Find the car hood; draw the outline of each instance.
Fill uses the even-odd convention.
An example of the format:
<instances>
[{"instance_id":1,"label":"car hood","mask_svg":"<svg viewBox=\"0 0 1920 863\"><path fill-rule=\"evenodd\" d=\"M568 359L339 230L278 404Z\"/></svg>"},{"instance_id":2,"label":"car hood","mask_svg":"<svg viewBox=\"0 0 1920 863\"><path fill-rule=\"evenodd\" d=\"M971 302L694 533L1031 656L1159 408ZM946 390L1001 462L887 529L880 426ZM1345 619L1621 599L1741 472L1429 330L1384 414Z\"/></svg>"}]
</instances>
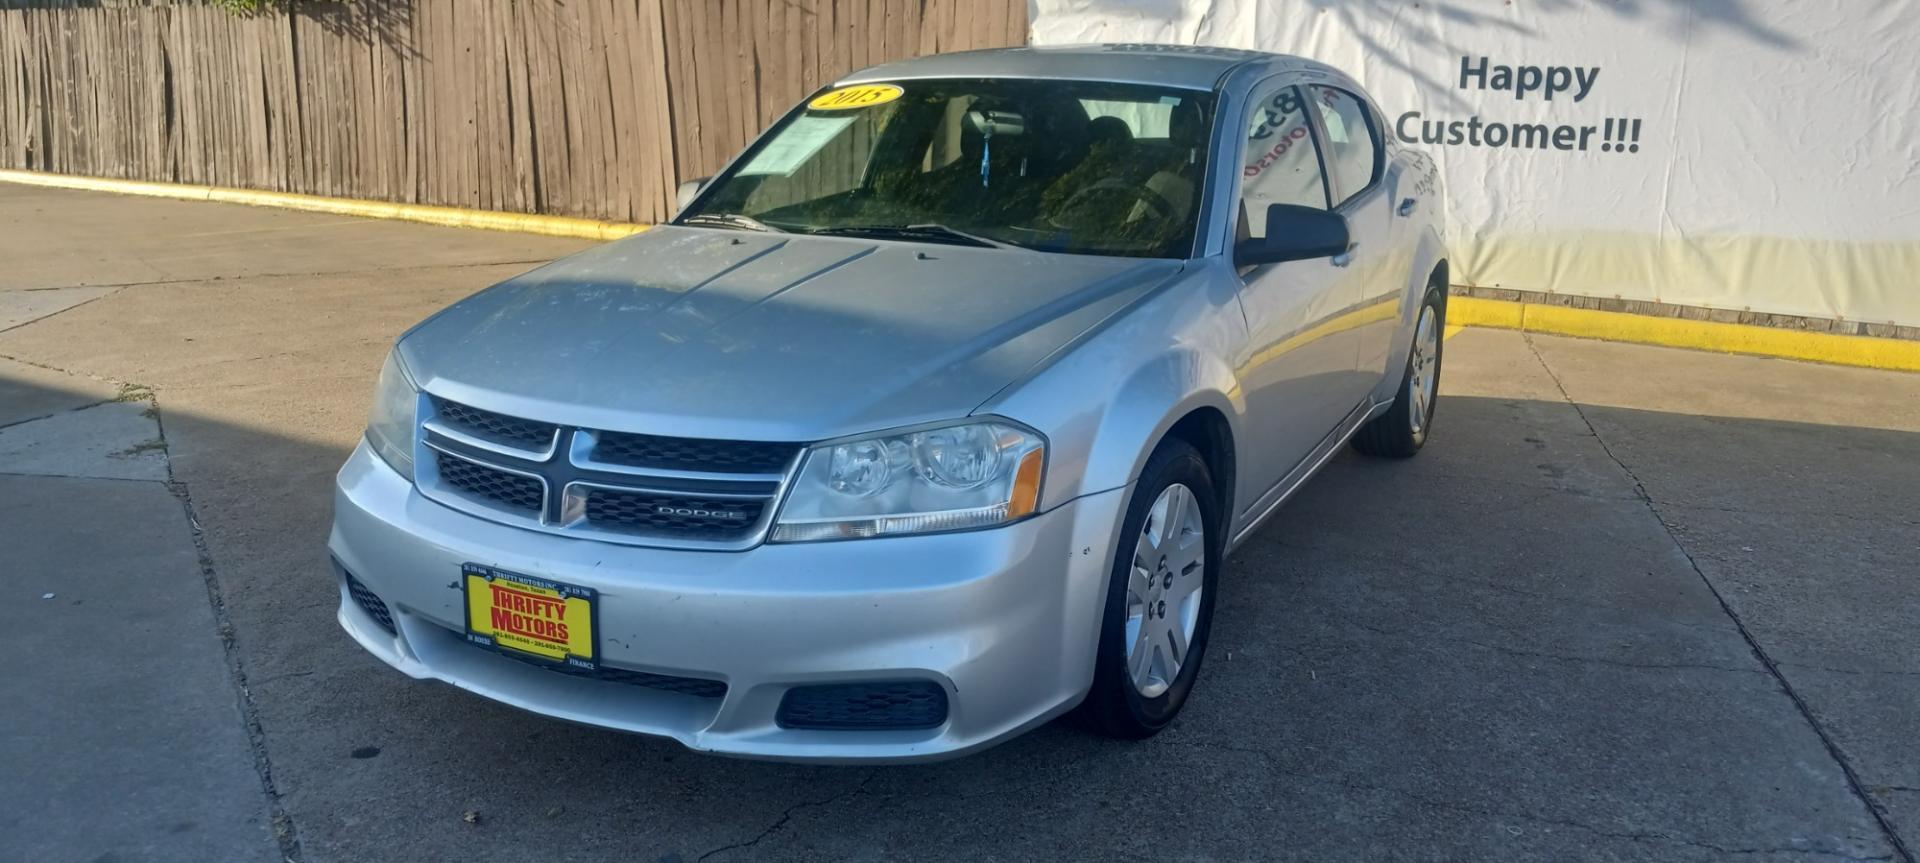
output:
<instances>
[{"instance_id":1,"label":"car hood","mask_svg":"<svg viewBox=\"0 0 1920 863\"><path fill-rule=\"evenodd\" d=\"M581 426L689 437L805 441L964 415L1080 334L1180 271L1179 262L675 227L662 227L558 261L468 297L422 323L402 339L399 350L416 383L431 394L500 412Z\"/></svg>"}]
</instances>

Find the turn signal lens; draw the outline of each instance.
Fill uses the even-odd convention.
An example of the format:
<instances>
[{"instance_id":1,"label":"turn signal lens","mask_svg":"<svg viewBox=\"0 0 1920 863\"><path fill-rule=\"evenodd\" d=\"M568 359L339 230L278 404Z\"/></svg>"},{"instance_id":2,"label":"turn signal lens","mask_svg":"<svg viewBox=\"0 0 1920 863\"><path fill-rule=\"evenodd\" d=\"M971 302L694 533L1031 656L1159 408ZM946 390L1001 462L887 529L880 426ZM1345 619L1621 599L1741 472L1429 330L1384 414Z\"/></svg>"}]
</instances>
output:
<instances>
[{"instance_id":1,"label":"turn signal lens","mask_svg":"<svg viewBox=\"0 0 1920 863\"><path fill-rule=\"evenodd\" d=\"M1007 517L1011 519L1022 517L1033 512L1037 509L1044 458L1044 450L1031 450L1022 458L1015 472L1013 488L1008 504Z\"/></svg>"}]
</instances>

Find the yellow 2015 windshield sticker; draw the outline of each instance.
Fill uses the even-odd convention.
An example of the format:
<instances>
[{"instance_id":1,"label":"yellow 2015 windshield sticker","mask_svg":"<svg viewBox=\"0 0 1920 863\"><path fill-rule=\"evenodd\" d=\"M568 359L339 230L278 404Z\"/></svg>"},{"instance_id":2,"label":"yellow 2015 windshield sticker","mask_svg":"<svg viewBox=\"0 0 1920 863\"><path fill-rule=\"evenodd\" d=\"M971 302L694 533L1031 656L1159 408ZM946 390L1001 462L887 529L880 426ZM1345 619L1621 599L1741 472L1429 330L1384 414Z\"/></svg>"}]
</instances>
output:
<instances>
[{"instance_id":1,"label":"yellow 2015 windshield sticker","mask_svg":"<svg viewBox=\"0 0 1920 863\"><path fill-rule=\"evenodd\" d=\"M901 87L890 84L864 84L839 88L816 97L807 104L810 109L821 110L840 110L862 108L883 104L899 98L904 92Z\"/></svg>"}]
</instances>

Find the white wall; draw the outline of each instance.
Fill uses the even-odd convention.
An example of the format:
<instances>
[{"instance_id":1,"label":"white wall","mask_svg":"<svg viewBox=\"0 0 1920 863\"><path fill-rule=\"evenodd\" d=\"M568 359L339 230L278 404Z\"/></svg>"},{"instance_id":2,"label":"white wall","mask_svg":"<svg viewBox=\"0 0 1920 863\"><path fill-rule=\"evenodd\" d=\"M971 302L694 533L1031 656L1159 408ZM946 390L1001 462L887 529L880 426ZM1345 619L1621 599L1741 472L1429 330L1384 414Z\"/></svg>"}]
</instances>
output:
<instances>
[{"instance_id":1,"label":"white wall","mask_svg":"<svg viewBox=\"0 0 1920 863\"><path fill-rule=\"evenodd\" d=\"M1304 55L1341 67L1365 83L1392 122L1440 161L1448 188L1455 281L1478 285L1920 326L1920 2L1907 0L1119 0L1036 0L1032 25L1034 44L1129 41L1200 43ZM1462 58L1476 71L1485 57L1489 88L1502 65L1530 89L1483 89L1476 73L1462 85ZM1515 123L1546 127L1543 146L1513 146ZM1616 149L1604 137L1608 118L1627 130L1626 149ZM1489 141L1475 123L1502 125Z\"/></svg>"}]
</instances>

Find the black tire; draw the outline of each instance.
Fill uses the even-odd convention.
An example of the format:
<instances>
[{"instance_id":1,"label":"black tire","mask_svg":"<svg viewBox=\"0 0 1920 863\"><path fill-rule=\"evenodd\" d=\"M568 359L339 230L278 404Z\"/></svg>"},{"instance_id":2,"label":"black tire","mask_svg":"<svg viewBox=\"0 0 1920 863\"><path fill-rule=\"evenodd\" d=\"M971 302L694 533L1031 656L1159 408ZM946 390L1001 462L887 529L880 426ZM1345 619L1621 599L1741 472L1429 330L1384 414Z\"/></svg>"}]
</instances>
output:
<instances>
[{"instance_id":1,"label":"black tire","mask_svg":"<svg viewBox=\"0 0 1920 863\"><path fill-rule=\"evenodd\" d=\"M1149 458L1131 498L1112 565L1091 690L1078 709L1080 720L1097 733L1124 739L1145 739L1169 725L1185 704L1201 666L1208 640L1224 547L1224 527L1211 473L1199 452L1184 440L1165 440ZM1203 524L1202 580L1197 619L1174 680L1156 697L1145 697L1135 685L1126 665L1126 639L1128 582L1139 537L1146 530L1149 513L1162 492L1176 483L1184 484L1194 495Z\"/></svg>"},{"instance_id":2,"label":"black tire","mask_svg":"<svg viewBox=\"0 0 1920 863\"><path fill-rule=\"evenodd\" d=\"M1356 432L1352 440L1354 448L1366 455L1387 458L1410 458L1421 449L1430 433L1438 402L1438 383L1443 363L1444 347L1445 306L1443 288L1429 285L1420 313L1416 317L1414 340L1418 341L1421 316L1431 309L1434 316L1433 364L1431 369L1434 397L1426 404L1424 420L1416 427L1412 415L1416 408L1410 384L1413 375L1414 351L1410 349L1393 404L1387 412L1373 419Z\"/></svg>"}]
</instances>

